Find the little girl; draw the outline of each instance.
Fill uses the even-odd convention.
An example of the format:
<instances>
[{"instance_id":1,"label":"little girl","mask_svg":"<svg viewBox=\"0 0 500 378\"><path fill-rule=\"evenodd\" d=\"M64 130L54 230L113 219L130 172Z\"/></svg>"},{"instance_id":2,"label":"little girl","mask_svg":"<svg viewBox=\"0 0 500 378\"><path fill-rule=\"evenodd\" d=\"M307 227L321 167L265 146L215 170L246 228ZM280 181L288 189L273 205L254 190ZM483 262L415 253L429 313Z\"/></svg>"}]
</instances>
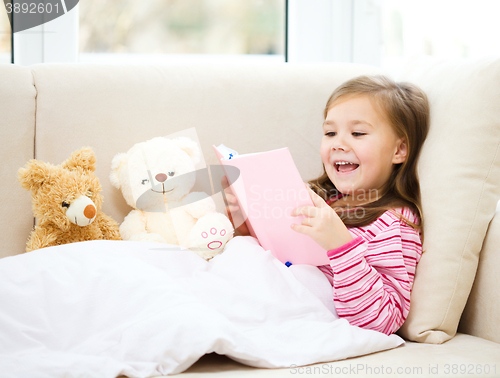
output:
<instances>
[{"instance_id":1,"label":"little girl","mask_svg":"<svg viewBox=\"0 0 500 378\"><path fill-rule=\"evenodd\" d=\"M320 149L325 174L311 182L314 207L302 207L295 209L292 215L305 215L301 225L292 225L294 230L310 236L327 251L331 264L319 268L329 279L333 286L333 298L338 315L348 320L350 324L390 334L398 330L408 315L410 304L410 295L416 267L422 253L421 234L423 224L417 168L417 160L428 131L429 108L426 95L416 86L406 83L395 83L386 77L364 77L351 79L335 90L328 101L325 110L324 134Z\"/></svg>"},{"instance_id":2,"label":"little girl","mask_svg":"<svg viewBox=\"0 0 500 378\"><path fill-rule=\"evenodd\" d=\"M417 168L417 160L428 131L429 108L426 95L416 86L406 83L396 83L383 76L368 77L364 76L347 81L335 90L328 101L324 112L323 135L320 150L325 174L309 183L314 206L299 207L292 212L294 216L305 215L300 225L292 224L294 230L309 236L325 249L331 264L319 267L333 285L333 298L338 315L353 325L389 334L393 333L401 327L409 312L411 291L416 267L422 252L422 216ZM234 197L229 195L230 211L236 210ZM247 234L244 226L239 228L240 234Z\"/></svg>"}]
</instances>

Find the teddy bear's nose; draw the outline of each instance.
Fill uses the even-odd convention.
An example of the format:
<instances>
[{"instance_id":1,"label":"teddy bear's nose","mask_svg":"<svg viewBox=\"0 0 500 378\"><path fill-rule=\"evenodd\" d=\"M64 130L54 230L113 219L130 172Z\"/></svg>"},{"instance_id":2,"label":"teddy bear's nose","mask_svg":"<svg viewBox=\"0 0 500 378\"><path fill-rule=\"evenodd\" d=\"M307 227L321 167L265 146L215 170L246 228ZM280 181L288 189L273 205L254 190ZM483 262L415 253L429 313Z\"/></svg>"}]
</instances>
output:
<instances>
[{"instance_id":1,"label":"teddy bear's nose","mask_svg":"<svg viewBox=\"0 0 500 378\"><path fill-rule=\"evenodd\" d=\"M87 205L84 210L84 214L88 219L92 219L96 215L96 211L95 207L91 205Z\"/></svg>"},{"instance_id":2,"label":"teddy bear's nose","mask_svg":"<svg viewBox=\"0 0 500 378\"><path fill-rule=\"evenodd\" d=\"M163 173L160 173L156 175L155 178L158 182L163 182L167 180L167 175Z\"/></svg>"}]
</instances>

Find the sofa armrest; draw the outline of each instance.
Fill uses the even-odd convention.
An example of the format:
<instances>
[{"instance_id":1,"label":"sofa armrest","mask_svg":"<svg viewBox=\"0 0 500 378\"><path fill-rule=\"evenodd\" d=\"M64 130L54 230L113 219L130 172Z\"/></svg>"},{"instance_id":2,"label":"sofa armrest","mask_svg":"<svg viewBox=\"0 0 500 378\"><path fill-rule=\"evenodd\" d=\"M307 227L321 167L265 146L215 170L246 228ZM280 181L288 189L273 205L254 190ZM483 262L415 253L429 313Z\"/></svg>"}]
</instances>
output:
<instances>
[{"instance_id":1,"label":"sofa armrest","mask_svg":"<svg viewBox=\"0 0 500 378\"><path fill-rule=\"evenodd\" d=\"M474 283L459 325L459 331L500 343L500 328L498 324L498 319L500 319L500 292L497 290L500 286L500 276L498 273L500 269L500 212L498 207L497 211L489 226L480 254L479 264Z\"/></svg>"},{"instance_id":2,"label":"sofa armrest","mask_svg":"<svg viewBox=\"0 0 500 378\"><path fill-rule=\"evenodd\" d=\"M31 207L31 194L22 188L17 179L17 171L34 157L35 122L36 116L36 100L37 94L30 68L4 64L0 67L0 80L1 84L0 97L0 141L2 141L0 148L0 161L2 165L0 172L0 197L2 201L2 208L0 214L0 228L2 232L0 239L1 246L0 253L0 258L11 256L24 252L26 248L26 243L34 223L34 219Z\"/></svg>"}]
</instances>

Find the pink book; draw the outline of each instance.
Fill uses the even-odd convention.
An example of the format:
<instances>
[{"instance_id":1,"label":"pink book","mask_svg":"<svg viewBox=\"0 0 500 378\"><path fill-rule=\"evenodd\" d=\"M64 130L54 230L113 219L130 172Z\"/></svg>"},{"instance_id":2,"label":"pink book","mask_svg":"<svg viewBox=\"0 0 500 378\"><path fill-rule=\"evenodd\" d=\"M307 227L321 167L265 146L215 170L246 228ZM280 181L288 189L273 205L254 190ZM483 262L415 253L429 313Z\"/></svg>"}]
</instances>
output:
<instances>
[{"instance_id":1,"label":"pink book","mask_svg":"<svg viewBox=\"0 0 500 378\"><path fill-rule=\"evenodd\" d=\"M300 224L304 216L294 217L290 215L291 211L300 206L313 206L313 202L292 158L288 148L283 148L266 152L240 155L235 151L221 145L213 147L237 199L244 218L252 236L256 237L263 248L270 251L277 259L286 264L304 264L317 266L329 264L326 251L308 236L295 231L290 227L291 223ZM239 174L235 174L236 170L229 170L228 166L239 168Z\"/></svg>"}]
</instances>

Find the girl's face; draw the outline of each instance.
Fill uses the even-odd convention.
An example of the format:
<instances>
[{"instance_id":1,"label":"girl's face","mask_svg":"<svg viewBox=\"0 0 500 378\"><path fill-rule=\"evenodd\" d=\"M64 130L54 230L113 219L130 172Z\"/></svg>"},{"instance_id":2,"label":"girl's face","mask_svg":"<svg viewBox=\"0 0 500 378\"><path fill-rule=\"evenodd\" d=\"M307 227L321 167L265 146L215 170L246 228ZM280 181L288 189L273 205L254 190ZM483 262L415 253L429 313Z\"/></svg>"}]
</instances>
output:
<instances>
[{"instance_id":1,"label":"girl's face","mask_svg":"<svg viewBox=\"0 0 500 378\"><path fill-rule=\"evenodd\" d=\"M324 134L321 144L321 156L327 175L338 190L344 194L350 194L352 201L359 203L375 201L381 194L384 184L388 181L394 165L401 163L405 160L407 151L406 144L396 134L386 118L378 108L374 108L371 100L366 94L339 100L328 112L323 127Z\"/></svg>"}]
</instances>

